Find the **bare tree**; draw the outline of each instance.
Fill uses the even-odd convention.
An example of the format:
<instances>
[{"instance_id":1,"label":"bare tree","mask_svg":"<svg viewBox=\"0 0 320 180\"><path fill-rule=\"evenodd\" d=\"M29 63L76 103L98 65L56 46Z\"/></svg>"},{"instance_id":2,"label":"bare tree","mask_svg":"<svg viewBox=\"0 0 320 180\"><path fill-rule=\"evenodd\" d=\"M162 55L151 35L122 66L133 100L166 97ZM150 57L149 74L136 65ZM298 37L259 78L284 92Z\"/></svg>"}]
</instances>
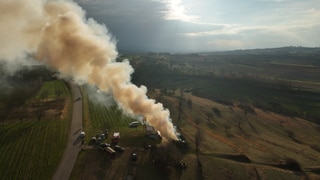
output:
<instances>
[{"instance_id":1,"label":"bare tree","mask_svg":"<svg viewBox=\"0 0 320 180\"><path fill-rule=\"evenodd\" d=\"M182 102L180 99L179 104L177 108L178 108L178 119L177 117L178 120L179 126L181 121L182 107Z\"/></svg>"},{"instance_id":2,"label":"bare tree","mask_svg":"<svg viewBox=\"0 0 320 180\"><path fill-rule=\"evenodd\" d=\"M184 97L184 90L181 86L179 90L180 90L180 97L182 101Z\"/></svg>"},{"instance_id":3,"label":"bare tree","mask_svg":"<svg viewBox=\"0 0 320 180\"><path fill-rule=\"evenodd\" d=\"M196 151L196 155L199 162L199 152L201 143L203 139L203 137L201 129L198 127L195 135L195 139Z\"/></svg>"},{"instance_id":4,"label":"bare tree","mask_svg":"<svg viewBox=\"0 0 320 180\"><path fill-rule=\"evenodd\" d=\"M56 88L55 91L55 95L56 95L59 100L63 92L61 89Z\"/></svg>"},{"instance_id":5,"label":"bare tree","mask_svg":"<svg viewBox=\"0 0 320 180\"><path fill-rule=\"evenodd\" d=\"M187 103L189 108L192 110L192 104L193 104L191 99L188 99Z\"/></svg>"},{"instance_id":6,"label":"bare tree","mask_svg":"<svg viewBox=\"0 0 320 180\"><path fill-rule=\"evenodd\" d=\"M43 116L44 116L44 112L45 112L43 108L44 107L40 107L35 111L34 112L34 113L38 121L40 121Z\"/></svg>"},{"instance_id":7,"label":"bare tree","mask_svg":"<svg viewBox=\"0 0 320 180\"><path fill-rule=\"evenodd\" d=\"M28 116L28 111L26 107L22 106L23 107L18 108L16 114L17 118L21 121L20 122L24 121L22 120Z\"/></svg>"},{"instance_id":8,"label":"bare tree","mask_svg":"<svg viewBox=\"0 0 320 180\"><path fill-rule=\"evenodd\" d=\"M238 112L235 116L237 124L237 126L242 133L244 133L244 132L241 126L241 123L245 120L243 115L239 113Z\"/></svg>"},{"instance_id":9,"label":"bare tree","mask_svg":"<svg viewBox=\"0 0 320 180\"><path fill-rule=\"evenodd\" d=\"M198 117L194 119L194 121L197 125L198 126L199 126L200 122L200 118ZM198 127L198 128L199 128L200 127Z\"/></svg>"},{"instance_id":10,"label":"bare tree","mask_svg":"<svg viewBox=\"0 0 320 180\"><path fill-rule=\"evenodd\" d=\"M224 131L227 137L232 137L232 134L228 131L232 128L231 127L228 123L225 123L224 126Z\"/></svg>"},{"instance_id":11,"label":"bare tree","mask_svg":"<svg viewBox=\"0 0 320 180\"><path fill-rule=\"evenodd\" d=\"M196 153L197 161L197 179L202 180L203 178L202 168L202 164L199 157L200 146L203 139L203 135L200 126L199 128L200 120L201 119L197 118L196 117L195 122L197 125L197 130L195 136Z\"/></svg>"},{"instance_id":12,"label":"bare tree","mask_svg":"<svg viewBox=\"0 0 320 180\"><path fill-rule=\"evenodd\" d=\"M213 117L214 119L213 113L209 112L206 112L207 120L210 121Z\"/></svg>"},{"instance_id":13,"label":"bare tree","mask_svg":"<svg viewBox=\"0 0 320 180\"><path fill-rule=\"evenodd\" d=\"M45 110L43 106L41 101L37 99L36 98L32 104L33 108L33 113L39 122L41 119L44 115Z\"/></svg>"},{"instance_id":14,"label":"bare tree","mask_svg":"<svg viewBox=\"0 0 320 180\"><path fill-rule=\"evenodd\" d=\"M221 112L217 107L213 107L212 110L217 117L221 117Z\"/></svg>"},{"instance_id":15,"label":"bare tree","mask_svg":"<svg viewBox=\"0 0 320 180\"><path fill-rule=\"evenodd\" d=\"M48 98L49 94L49 91L47 90L43 90L45 91L42 91L40 95L41 97L42 102L44 102L45 99Z\"/></svg>"},{"instance_id":16,"label":"bare tree","mask_svg":"<svg viewBox=\"0 0 320 180\"><path fill-rule=\"evenodd\" d=\"M8 114L7 115L8 109L8 107L0 107L0 119L2 123L4 123Z\"/></svg>"}]
</instances>

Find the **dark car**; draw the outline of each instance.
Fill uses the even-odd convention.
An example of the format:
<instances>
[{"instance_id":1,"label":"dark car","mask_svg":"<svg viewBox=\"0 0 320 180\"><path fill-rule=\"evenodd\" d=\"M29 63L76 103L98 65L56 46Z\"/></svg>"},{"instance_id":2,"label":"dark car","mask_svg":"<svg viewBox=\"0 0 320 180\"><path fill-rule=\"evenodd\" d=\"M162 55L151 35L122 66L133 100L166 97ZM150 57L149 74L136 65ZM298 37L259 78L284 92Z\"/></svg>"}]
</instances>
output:
<instances>
[{"instance_id":1,"label":"dark car","mask_svg":"<svg viewBox=\"0 0 320 180\"><path fill-rule=\"evenodd\" d=\"M106 147L110 147L110 144L104 143L100 143L99 145L99 149L104 150L105 150Z\"/></svg>"},{"instance_id":2,"label":"dark car","mask_svg":"<svg viewBox=\"0 0 320 180\"><path fill-rule=\"evenodd\" d=\"M100 143L99 146L104 147L110 147L110 144L106 143Z\"/></svg>"},{"instance_id":3,"label":"dark car","mask_svg":"<svg viewBox=\"0 0 320 180\"><path fill-rule=\"evenodd\" d=\"M134 162L136 162L138 157L137 158L137 153L133 152L132 154L131 152L130 160Z\"/></svg>"},{"instance_id":4,"label":"dark car","mask_svg":"<svg viewBox=\"0 0 320 180\"><path fill-rule=\"evenodd\" d=\"M118 145L115 145L114 148L115 151L122 152L125 150L124 148Z\"/></svg>"}]
</instances>

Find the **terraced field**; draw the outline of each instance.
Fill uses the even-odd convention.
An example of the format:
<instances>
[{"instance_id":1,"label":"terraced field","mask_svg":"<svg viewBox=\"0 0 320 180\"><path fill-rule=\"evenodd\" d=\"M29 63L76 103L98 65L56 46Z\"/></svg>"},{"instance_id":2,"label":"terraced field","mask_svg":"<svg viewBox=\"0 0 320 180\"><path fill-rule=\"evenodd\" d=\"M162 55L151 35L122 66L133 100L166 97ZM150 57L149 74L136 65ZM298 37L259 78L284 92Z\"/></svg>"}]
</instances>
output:
<instances>
[{"instance_id":1,"label":"terraced field","mask_svg":"<svg viewBox=\"0 0 320 180\"><path fill-rule=\"evenodd\" d=\"M84 112L84 130L86 134L84 149L79 155L71 176L71 179L78 179L82 178L89 179L124 179L128 170L132 167L129 163L130 153L134 150L143 152L143 148L145 144L154 144L160 142L147 138L145 135L144 129L142 125L140 125L136 128L130 128L129 123L137 120L122 112L116 105L106 106L104 104L100 104L91 99L86 96L87 92L86 88L82 87L83 100L82 98ZM107 153L100 150L95 143L92 143L91 138L105 132L107 128L110 134L102 141L110 144L113 132L120 132L121 137L118 144L125 148L125 152L117 154L115 158L111 160ZM142 154L139 154L139 159L142 158Z\"/></svg>"},{"instance_id":2,"label":"terraced field","mask_svg":"<svg viewBox=\"0 0 320 180\"><path fill-rule=\"evenodd\" d=\"M61 93L58 98L64 100L54 105L62 107L63 111L59 119L52 116L44 116L42 120L39 121L35 118L31 116L23 121L18 121L14 119L7 119L4 123L0 125L0 177L7 179L51 179L52 176L59 162L65 147L68 133L68 128L70 124L70 115L69 111L71 106L70 102L69 91L64 82L56 80L58 81L52 81L44 82L42 87L36 97L40 97L40 95L44 90L49 92L47 99L48 102L55 100L56 94L53 92L58 89L62 92ZM29 106L27 103L25 106Z\"/></svg>"}]
</instances>

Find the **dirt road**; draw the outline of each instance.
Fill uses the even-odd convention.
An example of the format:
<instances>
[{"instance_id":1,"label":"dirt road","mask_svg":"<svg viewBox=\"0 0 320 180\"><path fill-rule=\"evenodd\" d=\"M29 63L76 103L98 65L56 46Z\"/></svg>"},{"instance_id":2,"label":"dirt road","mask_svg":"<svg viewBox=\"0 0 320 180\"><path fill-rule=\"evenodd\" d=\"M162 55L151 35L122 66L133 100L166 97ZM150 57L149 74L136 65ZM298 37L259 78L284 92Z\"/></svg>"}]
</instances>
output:
<instances>
[{"instance_id":1,"label":"dirt road","mask_svg":"<svg viewBox=\"0 0 320 180\"><path fill-rule=\"evenodd\" d=\"M73 107L73 112L71 125L70 132L67 144L67 146L64 152L63 156L57 169L53 177L53 180L65 180L69 179L70 176L77 158L77 156L81 148L82 143L81 142L80 133L82 129L82 100L77 98L82 96L78 87L78 86L72 84L71 86L72 90L74 104Z\"/></svg>"}]
</instances>

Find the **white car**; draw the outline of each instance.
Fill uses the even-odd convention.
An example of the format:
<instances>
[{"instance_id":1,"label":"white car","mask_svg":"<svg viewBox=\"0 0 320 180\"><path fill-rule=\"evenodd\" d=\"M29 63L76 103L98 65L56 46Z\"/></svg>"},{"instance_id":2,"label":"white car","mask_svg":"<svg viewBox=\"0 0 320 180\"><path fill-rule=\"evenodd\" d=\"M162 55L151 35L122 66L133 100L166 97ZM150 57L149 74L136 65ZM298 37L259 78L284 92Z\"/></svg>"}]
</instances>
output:
<instances>
[{"instance_id":1,"label":"white car","mask_svg":"<svg viewBox=\"0 0 320 180\"><path fill-rule=\"evenodd\" d=\"M134 128L139 126L139 122L137 121L133 121L135 122L131 122L129 125L129 127Z\"/></svg>"},{"instance_id":2,"label":"white car","mask_svg":"<svg viewBox=\"0 0 320 180\"><path fill-rule=\"evenodd\" d=\"M85 137L85 132L83 130L80 134L80 137L83 138Z\"/></svg>"}]
</instances>

